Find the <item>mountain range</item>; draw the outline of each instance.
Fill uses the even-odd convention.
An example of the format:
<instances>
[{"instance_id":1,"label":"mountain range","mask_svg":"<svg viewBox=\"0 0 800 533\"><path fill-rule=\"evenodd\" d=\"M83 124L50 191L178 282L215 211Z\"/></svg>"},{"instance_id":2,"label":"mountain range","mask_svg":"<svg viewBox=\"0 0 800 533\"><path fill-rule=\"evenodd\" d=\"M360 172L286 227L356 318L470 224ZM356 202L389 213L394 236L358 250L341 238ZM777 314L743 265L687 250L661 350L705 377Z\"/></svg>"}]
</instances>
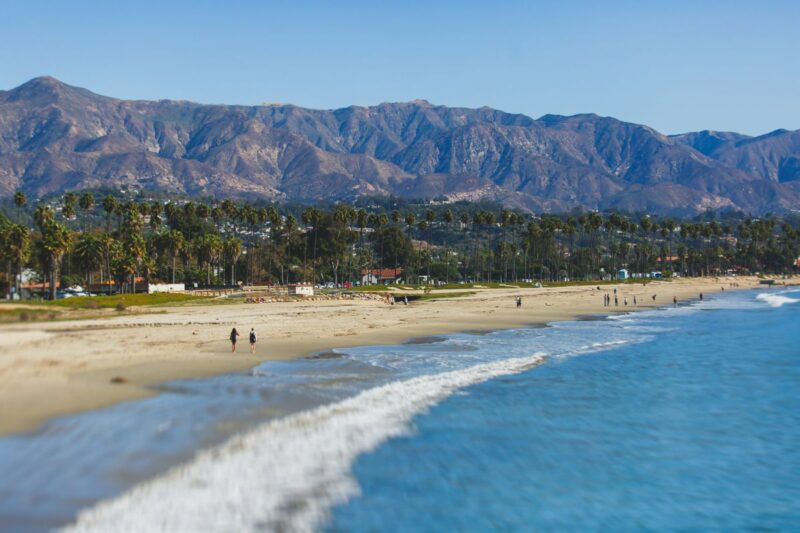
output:
<instances>
[{"instance_id":1,"label":"mountain range","mask_svg":"<svg viewBox=\"0 0 800 533\"><path fill-rule=\"evenodd\" d=\"M705 131L666 136L646 126L590 114L568 116L546 115L537 119L488 108L469 109L435 105L423 100L321 111L283 104L252 106L199 104L185 101L135 101L110 98L43 76L0 94L0 198L20 189L33 196L90 188L123 188L198 196L312 200L350 200L358 196L392 195L417 198L486 199L536 211L564 211L576 208L646 210L657 213L686 214L712 209L737 209L752 213L781 212L800 209L800 131L777 130L757 137L728 132Z\"/></svg>"}]
</instances>

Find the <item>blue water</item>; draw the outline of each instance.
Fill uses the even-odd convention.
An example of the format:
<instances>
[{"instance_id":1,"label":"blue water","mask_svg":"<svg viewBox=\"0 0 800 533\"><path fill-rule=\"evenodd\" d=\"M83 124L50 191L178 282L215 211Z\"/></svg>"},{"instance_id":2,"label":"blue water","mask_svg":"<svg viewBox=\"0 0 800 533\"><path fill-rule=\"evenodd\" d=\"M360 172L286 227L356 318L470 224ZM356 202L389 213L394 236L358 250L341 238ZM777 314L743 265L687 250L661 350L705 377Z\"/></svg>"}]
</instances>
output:
<instances>
[{"instance_id":1,"label":"blue water","mask_svg":"<svg viewBox=\"0 0 800 533\"><path fill-rule=\"evenodd\" d=\"M647 341L576 357L554 357L536 369L469 387L415 419L413 434L390 441L357 461L353 471L363 494L336 509L327 528L332 531L538 531L725 530L800 531L800 307L797 293L785 293L771 306L751 292L731 295L692 309L641 314L610 321L614 326L654 333Z\"/></svg>"},{"instance_id":2,"label":"blue water","mask_svg":"<svg viewBox=\"0 0 800 533\"><path fill-rule=\"evenodd\" d=\"M326 529L333 531L767 530L800 531L800 291L726 293L698 304L602 319L557 323L549 327L462 334L412 340L401 345L352 348L294 361L264 363L249 372L167 384L156 397L52 421L33 433L0 439L0 531L43 531L70 524L98 531L201 531Z\"/></svg>"}]
</instances>

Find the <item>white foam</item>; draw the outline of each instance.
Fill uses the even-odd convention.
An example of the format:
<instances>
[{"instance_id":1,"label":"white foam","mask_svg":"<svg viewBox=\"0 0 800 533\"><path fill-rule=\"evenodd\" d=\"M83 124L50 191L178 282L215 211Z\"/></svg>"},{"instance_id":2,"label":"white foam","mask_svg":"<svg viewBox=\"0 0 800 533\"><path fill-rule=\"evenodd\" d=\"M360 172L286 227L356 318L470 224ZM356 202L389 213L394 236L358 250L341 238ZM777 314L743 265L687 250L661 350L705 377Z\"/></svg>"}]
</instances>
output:
<instances>
[{"instance_id":1,"label":"white foam","mask_svg":"<svg viewBox=\"0 0 800 533\"><path fill-rule=\"evenodd\" d=\"M322 524L332 506L358 494L358 487L350 472L352 464L359 455L374 449L384 441L407 432L412 418L461 388L499 376L521 372L540 362L544 356L538 354L473 366L466 369L419 377L371 389L346 400L268 423L248 433L235 437L219 447L201 452L189 463L174 468L162 476L136 487L114 499L103 502L80 513L75 524L66 530L108 532L169 531L173 532L274 530L311 531Z\"/></svg>"},{"instance_id":2,"label":"white foam","mask_svg":"<svg viewBox=\"0 0 800 533\"><path fill-rule=\"evenodd\" d=\"M766 293L761 293L755 298L766 303L771 307L778 308L784 305L789 304L800 302L800 299L796 298L791 298L780 294Z\"/></svg>"}]
</instances>

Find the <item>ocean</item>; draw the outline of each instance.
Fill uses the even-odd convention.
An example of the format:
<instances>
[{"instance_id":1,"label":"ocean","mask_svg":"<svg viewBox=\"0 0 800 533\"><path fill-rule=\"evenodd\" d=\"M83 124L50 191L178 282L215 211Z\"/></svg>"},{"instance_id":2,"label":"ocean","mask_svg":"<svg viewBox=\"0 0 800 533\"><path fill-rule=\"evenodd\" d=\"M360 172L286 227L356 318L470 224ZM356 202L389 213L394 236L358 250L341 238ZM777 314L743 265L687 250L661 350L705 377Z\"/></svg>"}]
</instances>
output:
<instances>
[{"instance_id":1,"label":"ocean","mask_svg":"<svg viewBox=\"0 0 800 533\"><path fill-rule=\"evenodd\" d=\"M31 531L65 528L76 531L371 531L800 530L800 290L771 289L760 291L727 292L690 305L503 331L479 331L410 340L404 344L335 350L300 360L264 363L249 372L166 384L156 397L52 421L35 432L0 439L0 530Z\"/></svg>"}]
</instances>

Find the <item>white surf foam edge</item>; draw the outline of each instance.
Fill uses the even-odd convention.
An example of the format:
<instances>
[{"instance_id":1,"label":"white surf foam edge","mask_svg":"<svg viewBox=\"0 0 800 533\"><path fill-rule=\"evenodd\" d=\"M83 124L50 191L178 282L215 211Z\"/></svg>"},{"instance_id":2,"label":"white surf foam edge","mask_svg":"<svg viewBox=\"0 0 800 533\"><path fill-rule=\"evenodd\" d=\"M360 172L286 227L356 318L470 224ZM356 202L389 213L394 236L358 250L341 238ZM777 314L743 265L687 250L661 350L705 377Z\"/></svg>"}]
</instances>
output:
<instances>
[{"instance_id":1,"label":"white surf foam edge","mask_svg":"<svg viewBox=\"0 0 800 533\"><path fill-rule=\"evenodd\" d=\"M373 450L386 440L407 433L413 418L459 389L500 376L522 372L542 362L545 355L534 355L476 365L466 369L419 377L370 389L348 399L267 423L247 433L234 437L221 446L200 452L194 459L124 493L80 512L75 523L64 531L100 532L169 531L173 532L274 530L313 531L324 523L332 507L359 493L359 487L350 472L353 463L359 455Z\"/></svg>"},{"instance_id":2,"label":"white surf foam edge","mask_svg":"<svg viewBox=\"0 0 800 533\"><path fill-rule=\"evenodd\" d=\"M778 308L784 305L789 304L800 302L800 299L796 298L793 298L779 294L762 293L757 295L756 299L764 302L770 306L774 308Z\"/></svg>"}]
</instances>

